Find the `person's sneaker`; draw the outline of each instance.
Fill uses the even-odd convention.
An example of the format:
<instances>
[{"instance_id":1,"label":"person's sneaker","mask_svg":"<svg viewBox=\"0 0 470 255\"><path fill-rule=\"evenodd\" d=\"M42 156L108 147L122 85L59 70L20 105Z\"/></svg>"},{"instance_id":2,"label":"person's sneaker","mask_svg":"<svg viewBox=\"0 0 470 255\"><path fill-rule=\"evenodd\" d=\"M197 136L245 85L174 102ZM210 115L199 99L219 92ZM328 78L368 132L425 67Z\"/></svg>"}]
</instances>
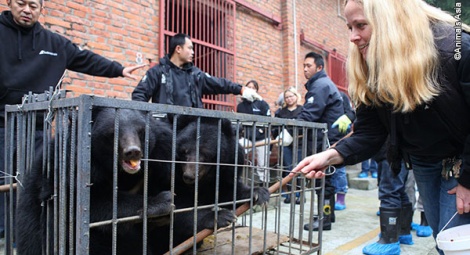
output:
<instances>
[{"instance_id":1,"label":"person's sneaker","mask_svg":"<svg viewBox=\"0 0 470 255\"><path fill-rule=\"evenodd\" d=\"M378 176L377 172L375 171L373 172L371 172L371 177L373 178L377 178Z\"/></svg>"},{"instance_id":2,"label":"person's sneaker","mask_svg":"<svg viewBox=\"0 0 470 255\"><path fill-rule=\"evenodd\" d=\"M335 203L335 210L339 210L338 211L346 209L346 205L345 204Z\"/></svg>"},{"instance_id":3,"label":"person's sneaker","mask_svg":"<svg viewBox=\"0 0 470 255\"><path fill-rule=\"evenodd\" d=\"M359 172L358 178L368 178L368 173L366 172L361 172L360 174Z\"/></svg>"}]
</instances>

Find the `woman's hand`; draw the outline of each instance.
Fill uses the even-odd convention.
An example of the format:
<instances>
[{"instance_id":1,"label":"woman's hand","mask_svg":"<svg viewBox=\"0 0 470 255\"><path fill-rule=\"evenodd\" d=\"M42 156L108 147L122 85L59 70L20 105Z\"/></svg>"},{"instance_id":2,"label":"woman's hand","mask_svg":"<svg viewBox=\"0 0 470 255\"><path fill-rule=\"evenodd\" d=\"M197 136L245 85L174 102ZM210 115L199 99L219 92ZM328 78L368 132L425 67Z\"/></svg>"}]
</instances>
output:
<instances>
[{"instance_id":1,"label":"woman's hand","mask_svg":"<svg viewBox=\"0 0 470 255\"><path fill-rule=\"evenodd\" d=\"M470 190L459 184L457 186L447 192L450 194L456 194L456 202L457 210L459 214L468 213L470 212Z\"/></svg>"},{"instance_id":2,"label":"woman's hand","mask_svg":"<svg viewBox=\"0 0 470 255\"><path fill-rule=\"evenodd\" d=\"M327 150L320 153L309 156L304 159L291 171L290 176L293 176L300 173L304 174L306 178L321 178L325 176L324 170L330 165L339 164L343 163L344 159L341 156L336 150L332 149Z\"/></svg>"}]
</instances>

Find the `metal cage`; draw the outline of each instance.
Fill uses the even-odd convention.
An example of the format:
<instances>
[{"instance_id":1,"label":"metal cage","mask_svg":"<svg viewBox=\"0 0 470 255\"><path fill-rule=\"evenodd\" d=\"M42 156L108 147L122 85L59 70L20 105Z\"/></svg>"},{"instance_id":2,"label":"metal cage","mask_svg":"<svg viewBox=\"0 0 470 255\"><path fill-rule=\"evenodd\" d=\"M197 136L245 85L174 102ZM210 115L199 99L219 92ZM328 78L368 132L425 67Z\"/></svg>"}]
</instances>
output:
<instances>
[{"instance_id":1,"label":"metal cage","mask_svg":"<svg viewBox=\"0 0 470 255\"><path fill-rule=\"evenodd\" d=\"M119 218L118 202L120 198L118 150L119 140L120 116L125 108L141 112L145 122L142 150L141 177L142 186L138 193L143 198L141 208L145 213L150 205L150 191L154 188L150 177L153 170L149 141L152 131L151 120L162 121L167 119L172 131L169 145L156 144L158 148L169 153L170 159L159 162L167 165L171 175L168 186L172 192L171 209L163 224L169 226L168 243L163 244L168 254L192 253L197 254L321 254L322 224L318 232L304 231L303 224L311 222L315 214L322 219L324 211L317 211L317 204L324 201L316 201L316 191L323 196L324 179L316 182L300 177L293 178L290 190L286 191L281 187L287 180L282 173L288 173L290 168L284 166L282 146L287 146L282 132L287 129L293 138L290 145L300 154L294 153L294 160L298 161L310 153L327 148L327 140L317 141L317 133L326 131L326 124L313 123L235 113L105 98L85 95L75 98L58 99L52 95L43 97L31 94L26 96L23 105L6 106L6 146L5 171L10 178L6 179L6 235L5 254L15 254L16 224L21 224L16 202L24 193L31 171L40 165L43 178L52 178L52 196L41 202L41 227L46 229L40 239L42 254L89 254L95 228L105 229L112 254L119 254L119 233L121 224L131 224L137 231L142 254L152 254L151 249L156 240L152 240L153 225L160 219L143 213ZM208 164L214 165L217 183L213 203L202 205L198 204L206 194L193 190L194 205L186 208L175 206L175 191L179 185L175 178L179 165L189 163L178 161L179 132L178 121L190 115L198 135L195 142L197 152L202 154L202 150L209 149L218 153L213 162L206 162L197 157L192 163L197 170ZM108 176L112 187L112 217L98 222L90 222L97 208L91 205L93 181L92 136L94 121L93 111L97 108L110 108L116 111L112 119L114 135L111 139L114 144L114 163L110 167L114 171ZM235 189L232 201L218 201L219 189L225 188L218 179L224 168L220 157L222 125L222 120L229 120L232 126L235 151L243 156L243 163L233 162L230 166L241 170L233 176L235 182L238 177L251 191L250 198L240 200ZM222 208L227 208L237 215L237 220L223 228L218 228L217 220L213 229L205 229L199 232L194 228L192 236L182 243L175 243L175 231L181 224L178 220L178 214L191 212L193 219L205 208L212 210L216 218ZM257 146L269 146L269 152L262 156L270 163L262 169L270 173L269 181L260 181L254 152ZM270 191L270 201L262 206L256 204L255 190L262 186ZM199 132L204 124L203 118L216 120L212 137L201 137ZM249 133L257 130L267 134L265 140L243 144L238 141L249 140ZM281 196L298 192L304 203L283 204ZM214 139L217 145L213 148L198 148L202 139ZM206 184L195 182L194 189ZM196 220L191 225L199 226Z\"/></svg>"}]
</instances>

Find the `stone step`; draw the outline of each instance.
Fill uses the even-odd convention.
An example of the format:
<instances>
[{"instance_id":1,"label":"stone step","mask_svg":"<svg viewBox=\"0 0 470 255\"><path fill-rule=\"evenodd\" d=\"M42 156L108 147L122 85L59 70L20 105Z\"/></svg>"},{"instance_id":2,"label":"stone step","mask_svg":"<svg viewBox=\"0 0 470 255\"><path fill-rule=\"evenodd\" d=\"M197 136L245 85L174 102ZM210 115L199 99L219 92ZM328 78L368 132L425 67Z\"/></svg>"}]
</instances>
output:
<instances>
[{"instance_id":1,"label":"stone step","mask_svg":"<svg viewBox=\"0 0 470 255\"><path fill-rule=\"evenodd\" d=\"M378 179L369 177L367 178L361 178L355 177L348 180L349 181L348 184L349 188L351 188L363 190L368 190L377 189L377 180Z\"/></svg>"},{"instance_id":2,"label":"stone step","mask_svg":"<svg viewBox=\"0 0 470 255\"><path fill-rule=\"evenodd\" d=\"M370 190L377 189L377 180L378 179L369 177L367 178L359 178L357 177L360 172L361 172L360 168L360 164L356 164L358 165L351 166L347 166L346 169L347 176L348 182L348 187L350 188L364 190Z\"/></svg>"}]
</instances>

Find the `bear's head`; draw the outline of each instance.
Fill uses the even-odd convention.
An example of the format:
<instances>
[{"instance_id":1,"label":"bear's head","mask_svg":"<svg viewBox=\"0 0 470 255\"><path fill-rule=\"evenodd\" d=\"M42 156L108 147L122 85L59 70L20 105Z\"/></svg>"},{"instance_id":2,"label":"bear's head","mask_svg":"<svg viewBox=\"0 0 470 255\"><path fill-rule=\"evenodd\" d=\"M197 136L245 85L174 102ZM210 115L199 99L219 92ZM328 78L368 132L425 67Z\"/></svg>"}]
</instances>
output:
<instances>
[{"instance_id":1,"label":"bear's head","mask_svg":"<svg viewBox=\"0 0 470 255\"><path fill-rule=\"evenodd\" d=\"M117 156L118 170L122 170L129 174L135 174L139 172L141 168L141 160L143 155L145 140L146 117L144 113L136 110L124 109L117 110L113 108L102 108L100 107L93 110L92 145L92 156L94 164L102 165L107 169L112 169L115 155ZM149 131L150 140L149 145L149 151L153 149L155 136ZM150 127L152 127L155 120L149 117ZM117 151L114 150L115 139L117 139ZM118 118L118 128L115 127L116 118ZM118 136L115 137L116 131L118 131Z\"/></svg>"},{"instance_id":2,"label":"bear's head","mask_svg":"<svg viewBox=\"0 0 470 255\"><path fill-rule=\"evenodd\" d=\"M198 182L213 181L216 175L217 162L224 164L235 164L236 137L234 135L234 130L231 123L228 119L200 118L199 135L198 134L198 122L196 117L182 116L178 118L177 131L177 161L182 162L177 166L181 172L184 183L192 186L198 179Z\"/></svg>"}]
</instances>

